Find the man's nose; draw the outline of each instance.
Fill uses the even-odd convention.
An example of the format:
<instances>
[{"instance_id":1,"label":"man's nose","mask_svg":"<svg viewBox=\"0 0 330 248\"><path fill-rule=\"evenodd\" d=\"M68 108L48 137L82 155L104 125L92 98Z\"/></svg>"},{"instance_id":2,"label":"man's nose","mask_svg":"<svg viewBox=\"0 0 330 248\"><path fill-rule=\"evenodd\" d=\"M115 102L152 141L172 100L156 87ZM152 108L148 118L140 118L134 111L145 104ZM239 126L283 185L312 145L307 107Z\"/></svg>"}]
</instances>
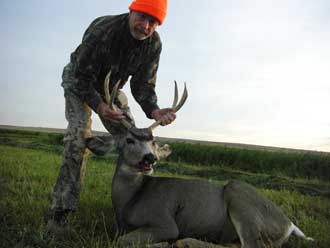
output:
<instances>
[{"instance_id":1,"label":"man's nose","mask_svg":"<svg viewBox=\"0 0 330 248\"><path fill-rule=\"evenodd\" d=\"M150 20L146 19L144 21L143 19L142 26L143 28L147 30L149 27L150 26L149 21Z\"/></svg>"}]
</instances>

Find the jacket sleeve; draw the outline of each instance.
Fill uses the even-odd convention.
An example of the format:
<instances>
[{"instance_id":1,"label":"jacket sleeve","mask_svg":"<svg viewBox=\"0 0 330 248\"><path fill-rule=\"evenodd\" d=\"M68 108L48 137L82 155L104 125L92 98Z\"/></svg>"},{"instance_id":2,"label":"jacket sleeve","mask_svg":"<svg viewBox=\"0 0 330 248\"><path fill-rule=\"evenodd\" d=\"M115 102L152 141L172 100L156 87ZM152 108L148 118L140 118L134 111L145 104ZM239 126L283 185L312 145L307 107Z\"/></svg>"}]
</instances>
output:
<instances>
[{"instance_id":1,"label":"jacket sleeve","mask_svg":"<svg viewBox=\"0 0 330 248\"><path fill-rule=\"evenodd\" d=\"M134 98L142 108L148 118L152 119L151 115L152 111L160 108L157 104L157 96L155 91L155 87L160 56L161 50L161 43L159 47L150 58L145 61L140 67L138 71L132 78L130 82L132 94Z\"/></svg>"},{"instance_id":2,"label":"jacket sleeve","mask_svg":"<svg viewBox=\"0 0 330 248\"><path fill-rule=\"evenodd\" d=\"M86 32L80 45L76 50L74 54L75 58L74 77L76 79L72 89L75 94L84 102L85 102L96 112L98 106L102 101L101 97L94 87L96 84L98 79L98 75L100 71L101 62L102 58L99 53L101 44L100 40L101 32L97 32L97 28L95 27L96 31L93 33L93 22Z\"/></svg>"}]
</instances>

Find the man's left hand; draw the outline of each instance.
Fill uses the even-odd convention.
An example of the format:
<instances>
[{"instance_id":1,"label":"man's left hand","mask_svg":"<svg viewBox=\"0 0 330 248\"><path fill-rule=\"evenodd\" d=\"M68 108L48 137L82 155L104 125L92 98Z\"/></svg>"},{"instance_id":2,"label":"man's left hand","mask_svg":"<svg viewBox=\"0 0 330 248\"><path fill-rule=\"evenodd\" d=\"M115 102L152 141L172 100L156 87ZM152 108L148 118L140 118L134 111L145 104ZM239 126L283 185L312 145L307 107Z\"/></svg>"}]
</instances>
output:
<instances>
[{"instance_id":1,"label":"man's left hand","mask_svg":"<svg viewBox=\"0 0 330 248\"><path fill-rule=\"evenodd\" d=\"M161 125L165 126L171 123L176 119L176 115L172 108L165 108L163 109L157 109L153 111L152 112L151 114L152 118L156 120L156 121L161 120Z\"/></svg>"}]
</instances>

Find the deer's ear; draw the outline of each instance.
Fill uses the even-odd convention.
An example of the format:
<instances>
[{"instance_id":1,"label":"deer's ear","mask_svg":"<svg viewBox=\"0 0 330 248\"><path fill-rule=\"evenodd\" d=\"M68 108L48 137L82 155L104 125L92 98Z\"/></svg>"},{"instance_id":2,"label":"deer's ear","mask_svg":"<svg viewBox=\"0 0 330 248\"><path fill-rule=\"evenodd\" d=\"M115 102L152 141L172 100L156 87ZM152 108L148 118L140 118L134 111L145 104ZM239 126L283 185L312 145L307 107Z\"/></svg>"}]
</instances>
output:
<instances>
[{"instance_id":1,"label":"deer's ear","mask_svg":"<svg viewBox=\"0 0 330 248\"><path fill-rule=\"evenodd\" d=\"M94 154L103 156L109 153L115 149L115 141L113 137L111 136L96 136L88 138L85 141L86 147L91 150Z\"/></svg>"},{"instance_id":2,"label":"deer's ear","mask_svg":"<svg viewBox=\"0 0 330 248\"><path fill-rule=\"evenodd\" d=\"M172 151L169 145L167 144L164 145L158 148L158 153L159 159L164 159L168 157L172 152Z\"/></svg>"}]
</instances>

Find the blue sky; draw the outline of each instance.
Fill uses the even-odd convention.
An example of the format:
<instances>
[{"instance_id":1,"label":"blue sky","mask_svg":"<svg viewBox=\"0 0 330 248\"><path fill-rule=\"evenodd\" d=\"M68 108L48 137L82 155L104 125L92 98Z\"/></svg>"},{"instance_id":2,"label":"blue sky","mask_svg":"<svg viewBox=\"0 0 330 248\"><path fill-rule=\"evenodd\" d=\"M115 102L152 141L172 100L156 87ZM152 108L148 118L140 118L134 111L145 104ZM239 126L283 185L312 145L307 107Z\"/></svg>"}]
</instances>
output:
<instances>
[{"instance_id":1,"label":"blue sky","mask_svg":"<svg viewBox=\"0 0 330 248\"><path fill-rule=\"evenodd\" d=\"M164 43L158 75L157 89L160 107L166 107L170 105L173 95L173 81L177 80L182 91L183 82L187 82L189 97L187 103L179 113L176 121L173 125L156 129L155 134L159 136L242 143L330 151L330 117L329 113L330 99L330 2L326 0L235 0L231 1L215 0L202 1L169 0L168 14L164 24L158 30ZM1 0L0 5L1 10L0 83L1 87L0 124L45 127L65 128L63 89L60 87L62 68L69 60L70 54L80 42L83 32L95 17L126 12L130 1L122 0L66 1L62 0L54 1L31 0L27 2L16 0ZM144 115L130 96L130 104L138 126L144 127L151 123ZM93 129L104 130L95 113L93 119ZM130 95L128 84L124 90Z\"/></svg>"}]
</instances>

